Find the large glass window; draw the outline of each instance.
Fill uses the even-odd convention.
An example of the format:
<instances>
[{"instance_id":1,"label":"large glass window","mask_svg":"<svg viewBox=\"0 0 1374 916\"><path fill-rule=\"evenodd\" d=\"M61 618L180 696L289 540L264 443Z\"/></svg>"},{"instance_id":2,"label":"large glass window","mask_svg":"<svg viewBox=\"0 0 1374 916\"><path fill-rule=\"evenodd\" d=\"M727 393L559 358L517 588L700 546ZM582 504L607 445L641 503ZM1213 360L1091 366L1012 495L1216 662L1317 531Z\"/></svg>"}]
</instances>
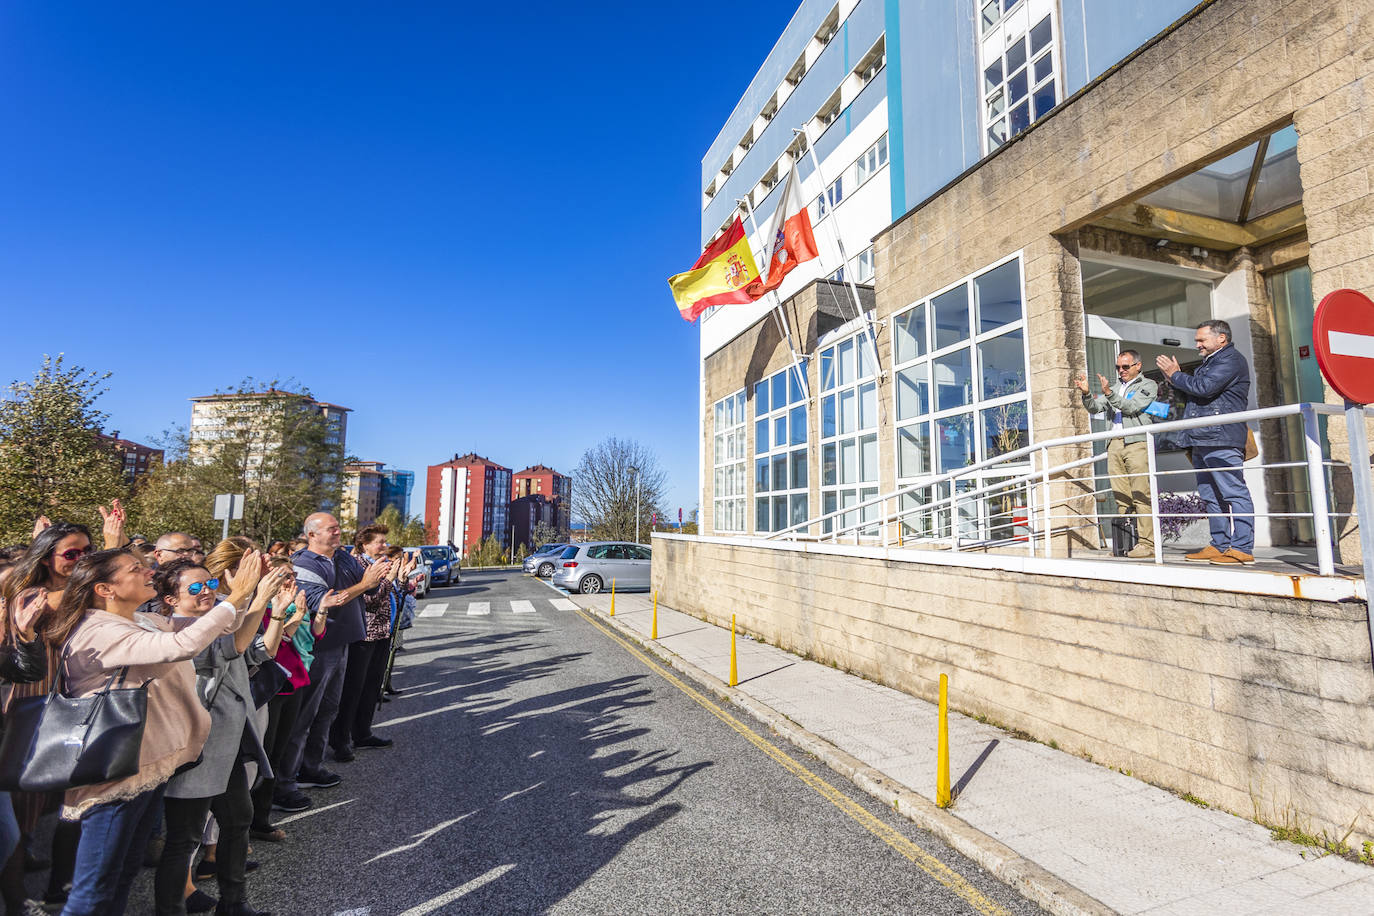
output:
<instances>
[{"instance_id":1,"label":"large glass window","mask_svg":"<svg viewBox=\"0 0 1374 916\"><path fill-rule=\"evenodd\" d=\"M899 485L951 472L1029 445L1027 363L1020 258L1015 256L893 315L894 403L896 422L896 465ZM930 489L904 500L902 507L916 512L903 518L907 537L947 536L952 527L948 511L925 518L918 509L935 497ZM979 530L978 513L972 504L960 508L959 533L967 535ZM978 476L959 483L960 490L972 490L991 480Z\"/></svg>"},{"instance_id":2,"label":"large glass window","mask_svg":"<svg viewBox=\"0 0 1374 916\"><path fill-rule=\"evenodd\" d=\"M754 525L756 532L778 531L806 521L810 517L808 502L808 411L797 372L806 373L807 360L800 360L797 369L790 366L755 385L754 411L756 428L771 433L763 443L756 442L754 462Z\"/></svg>"},{"instance_id":3,"label":"large glass window","mask_svg":"<svg viewBox=\"0 0 1374 916\"><path fill-rule=\"evenodd\" d=\"M1058 75L1058 28L1054 0L974 0L980 11L978 18L980 27L979 54L981 73L979 80L985 152L991 152L1024 130L1054 107L1061 96Z\"/></svg>"},{"instance_id":4,"label":"large glass window","mask_svg":"<svg viewBox=\"0 0 1374 916\"><path fill-rule=\"evenodd\" d=\"M747 491L746 395L743 389L716 402L713 407L714 432L713 437L713 508L714 512L713 527L716 532L741 532L745 530L745 518Z\"/></svg>"},{"instance_id":5,"label":"large glass window","mask_svg":"<svg viewBox=\"0 0 1374 916\"><path fill-rule=\"evenodd\" d=\"M877 381L867 337L862 332L821 350L822 370L821 411L822 419L821 452L821 483L822 514L837 511L878 495L877 404ZM859 512L842 515L838 526L831 519L822 523L822 532L848 528L860 522ZM863 511L862 520L877 519L877 506Z\"/></svg>"}]
</instances>

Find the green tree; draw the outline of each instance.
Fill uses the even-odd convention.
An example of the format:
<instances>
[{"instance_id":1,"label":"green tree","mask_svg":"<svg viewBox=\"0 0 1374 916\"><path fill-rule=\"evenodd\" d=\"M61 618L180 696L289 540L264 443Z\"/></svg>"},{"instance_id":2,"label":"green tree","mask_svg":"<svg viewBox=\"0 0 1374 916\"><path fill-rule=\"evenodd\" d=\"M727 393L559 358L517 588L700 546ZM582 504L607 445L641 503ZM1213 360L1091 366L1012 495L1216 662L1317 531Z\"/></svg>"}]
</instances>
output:
<instances>
[{"instance_id":1,"label":"green tree","mask_svg":"<svg viewBox=\"0 0 1374 916\"><path fill-rule=\"evenodd\" d=\"M374 523L385 526L389 529L388 544L405 547L420 546L428 543L423 520L417 516L404 515L394 506L389 505L379 514Z\"/></svg>"},{"instance_id":2,"label":"green tree","mask_svg":"<svg viewBox=\"0 0 1374 916\"><path fill-rule=\"evenodd\" d=\"M664 514L662 506L665 501L666 476L652 451L634 440L624 440L611 437L585 452L574 474L576 482L572 495L572 514L588 524L590 539L633 540L636 532L635 507L639 506L639 531L641 538L648 536L653 513Z\"/></svg>"},{"instance_id":3,"label":"green tree","mask_svg":"<svg viewBox=\"0 0 1374 916\"><path fill-rule=\"evenodd\" d=\"M102 522L97 507L117 497L127 497L129 488L116 455L102 446L96 437L108 416L95 407L109 373L101 374L76 366L68 366L60 353L56 358L45 356L42 366L31 380L12 382L7 398L0 402L0 534L6 542L28 541L35 518L40 515L84 523L98 531Z\"/></svg>"},{"instance_id":4,"label":"green tree","mask_svg":"<svg viewBox=\"0 0 1374 916\"><path fill-rule=\"evenodd\" d=\"M464 567L485 567L506 565L508 561L508 556L503 546L493 534L471 548L463 562Z\"/></svg>"},{"instance_id":5,"label":"green tree","mask_svg":"<svg viewBox=\"0 0 1374 916\"><path fill-rule=\"evenodd\" d=\"M558 530L552 525L547 522L540 522L535 527L531 535L534 547L539 547L545 544L557 542L561 539Z\"/></svg>"}]
</instances>

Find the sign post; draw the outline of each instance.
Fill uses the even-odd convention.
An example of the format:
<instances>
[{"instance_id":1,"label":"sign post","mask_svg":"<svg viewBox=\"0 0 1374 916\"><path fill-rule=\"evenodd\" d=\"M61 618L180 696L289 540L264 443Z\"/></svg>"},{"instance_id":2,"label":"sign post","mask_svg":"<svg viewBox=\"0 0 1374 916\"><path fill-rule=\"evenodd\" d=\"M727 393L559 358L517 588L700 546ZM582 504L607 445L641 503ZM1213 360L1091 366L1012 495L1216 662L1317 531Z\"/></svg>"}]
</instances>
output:
<instances>
[{"instance_id":1,"label":"sign post","mask_svg":"<svg viewBox=\"0 0 1374 916\"><path fill-rule=\"evenodd\" d=\"M227 539L228 535L229 523L231 519L238 520L243 518L244 494L220 494L215 496L213 519L218 520L223 520L222 539Z\"/></svg>"},{"instance_id":2,"label":"sign post","mask_svg":"<svg viewBox=\"0 0 1374 916\"><path fill-rule=\"evenodd\" d=\"M1319 304L1314 315L1313 342L1322 374L1333 388L1346 399L1346 416L1356 512L1365 581L1367 613L1371 644L1374 648L1374 615L1369 614L1369 593L1374 577L1374 487L1369 460L1370 453L1364 406L1374 402L1374 301L1356 290L1341 289L1328 294Z\"/></svg>"}]
</instances>

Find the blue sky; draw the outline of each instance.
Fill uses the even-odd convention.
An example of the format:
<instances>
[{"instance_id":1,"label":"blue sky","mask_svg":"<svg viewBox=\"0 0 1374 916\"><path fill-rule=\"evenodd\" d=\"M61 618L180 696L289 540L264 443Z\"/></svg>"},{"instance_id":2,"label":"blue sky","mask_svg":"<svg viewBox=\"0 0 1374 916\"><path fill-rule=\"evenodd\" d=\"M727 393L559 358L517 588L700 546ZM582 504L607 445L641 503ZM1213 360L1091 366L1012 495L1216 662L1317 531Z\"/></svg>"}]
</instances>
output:
<instances>
[{"instance_id":1,"label":"blue sky","mask_svg":"<svg viewBox=\"0 0 1374 916\"><path fill-rule=\"evenodd\" d=\"M190 418L187 398L234 385L245 377L295 379L321 398L350 407L349 452L415 471L471 449L515 469L538 462L571 471L585 448L612 434L653 447L669 476L670 510L697 504L697 332L678 317L664 278L690 266L698 252L700 158L796 8L796 0L758 0L740 8L667 3L90 3L15 0L0 10L0 208L0 381L29 377L47 352L114 374L102 404L123 436L143 441Z\"/></svg>"}]
</instances>

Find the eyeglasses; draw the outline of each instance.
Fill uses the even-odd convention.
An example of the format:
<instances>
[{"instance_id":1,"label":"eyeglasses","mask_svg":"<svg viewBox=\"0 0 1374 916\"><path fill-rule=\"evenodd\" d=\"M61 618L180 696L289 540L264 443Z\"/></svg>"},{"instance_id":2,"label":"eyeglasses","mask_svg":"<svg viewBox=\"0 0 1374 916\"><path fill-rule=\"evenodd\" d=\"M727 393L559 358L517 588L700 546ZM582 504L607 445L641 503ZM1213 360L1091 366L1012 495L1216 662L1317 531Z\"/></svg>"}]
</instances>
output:
<instances>
[{"instance_id":1,"label":"eyeglasses","mask_svg":"<svg viewBox=\"0 0 1374 916\"><path fill-rule=\"evenodd\" d=\"M84 548L73 548L54 555L68 562L74 561L92 552L92 548L88 546Z\"/></svg>"},{"instance_id":2,"label":"eyeglasses","mask_svg":"<svg viewBox=\"0 0 1374 916\"><path fill-rule=\"evenodd\" d=\"M1117 372L1119 373L1128 371L1139 363L1133 363L1125 366L1119 365L1115 367Z\"/></svg>"},{"instance_id":3,"label":"eyeglasses","mask_svg":"<svg viewBox=\"0 0 1374 916\"><path fill-rule=\"evenodd\" d=\"M193 597L199 595L201 591L207 588L212 591L216 590L220 584L218 578L213 578L201 583L192 583L187 586L187 593Z\"/></svg>"},{"instance_id":4,"label":"eyeglasses","mask_svg":"<svg viewBox=\"0 0 1374 916\"><path fill-rule=\"evenodd\" d=\"M164 552L171 553L178 556L186 556L198 552L198 549L194 547L187 547L183 548L158 548L158 552Z\"/></svg>"}]
</instances>

